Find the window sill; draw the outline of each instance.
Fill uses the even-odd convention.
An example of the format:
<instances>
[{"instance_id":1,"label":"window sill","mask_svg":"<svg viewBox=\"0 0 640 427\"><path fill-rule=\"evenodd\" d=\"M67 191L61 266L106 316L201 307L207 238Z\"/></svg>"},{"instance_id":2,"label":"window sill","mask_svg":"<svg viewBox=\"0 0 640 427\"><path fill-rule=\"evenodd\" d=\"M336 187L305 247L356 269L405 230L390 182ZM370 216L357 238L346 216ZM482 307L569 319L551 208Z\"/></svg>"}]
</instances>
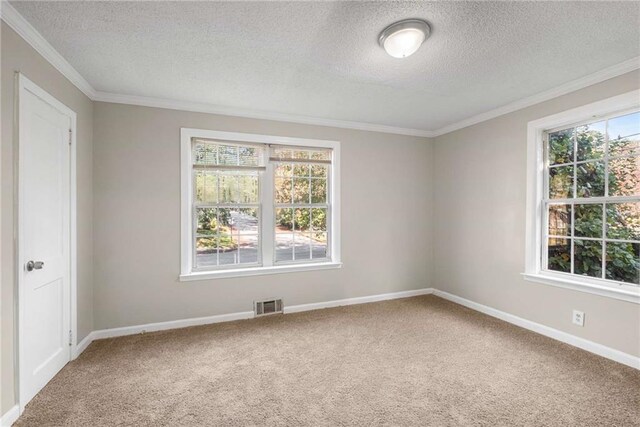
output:
<instances>
[{"instance_id":1,"label":"window sill","mask_svg":"<svg viewBox=\"0 0 640 427\"><path fill-rule=\"evenodd\" d=\"M234 269L211 271L192 272L186 274L182 274L178 277L181 282L240 277L287 273L309 271L321 270L338 269L342 267L342 262L323 262L321 263L295 264L277 266Z\"/></svg>"},{"instance_id":2,"label":"window sill","mask_svg":"<svg viewBox=\"0 0 640 427\"><path fill-rule=\"evenodd\" d=\"M557 275L552 273L544 272L539 273L522 273L525 280L588 293L625 301L640 304L640 288L632 285L616 284L601 284L596 281L587 279L577 279L572 276L568 277L561 274Z\"/></svg>"}]
</instances>

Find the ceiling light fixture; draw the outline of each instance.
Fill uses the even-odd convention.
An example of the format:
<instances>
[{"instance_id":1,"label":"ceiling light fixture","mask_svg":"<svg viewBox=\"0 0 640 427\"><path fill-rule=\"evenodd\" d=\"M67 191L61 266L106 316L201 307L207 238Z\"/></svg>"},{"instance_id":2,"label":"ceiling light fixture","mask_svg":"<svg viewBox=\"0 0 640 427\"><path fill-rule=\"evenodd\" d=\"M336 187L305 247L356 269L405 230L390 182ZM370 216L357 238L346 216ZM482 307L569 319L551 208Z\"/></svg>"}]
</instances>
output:
<instances>
[{"instance_id":1,"label":"ceiling light fixture","mask_svg":"<svg viewBox=\"0 0 640 427\"><path fill-rule=\"evenodd\" d=\"M379 37L379 43L389 55L395 58L404 58L409 56L416 52L425 40L429 37L431 30L427 22L419 19L407 19L392 24L383 30Z\"/></svg>"}]
</instances>

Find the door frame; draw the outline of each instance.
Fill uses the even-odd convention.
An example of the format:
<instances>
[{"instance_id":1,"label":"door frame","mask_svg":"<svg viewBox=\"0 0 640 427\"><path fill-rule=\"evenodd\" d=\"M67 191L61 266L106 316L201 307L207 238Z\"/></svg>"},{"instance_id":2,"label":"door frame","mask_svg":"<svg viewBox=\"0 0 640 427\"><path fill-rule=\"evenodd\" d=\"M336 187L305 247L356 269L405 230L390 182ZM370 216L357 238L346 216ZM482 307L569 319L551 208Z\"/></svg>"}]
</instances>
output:
<instances>
[{"instance_id":1,"label":"door frame","mask_svg":"<svg viewBox=\"0 0 640 427\"><path fill-rule=\"evenodd\" d=\"M14 228L15 280L14 295L17 295L17 302L14 306L17 314L14 319L17 324L17 351L15 355L17 363L16 370L16 396L21 415L27 402L23 398L24 388L22 370L25 365L23 362L25 354L22 321L24 299L21 273L23 253L20 245L22 216L20 209L20 198L22 183L22 177L20 155L21 131L25 126L20 113L23 107L20 99L27 91L36 96L62 113L71 117L71 140L69 153L70 183L69 229L70 285L70 331L69 361L75 359L77 344L77 197L76 152L77 116L75 112L30 80L20 72L15 72L15 89L14 110L15 114L14 131Z\"/></svg>"}]
</instances>

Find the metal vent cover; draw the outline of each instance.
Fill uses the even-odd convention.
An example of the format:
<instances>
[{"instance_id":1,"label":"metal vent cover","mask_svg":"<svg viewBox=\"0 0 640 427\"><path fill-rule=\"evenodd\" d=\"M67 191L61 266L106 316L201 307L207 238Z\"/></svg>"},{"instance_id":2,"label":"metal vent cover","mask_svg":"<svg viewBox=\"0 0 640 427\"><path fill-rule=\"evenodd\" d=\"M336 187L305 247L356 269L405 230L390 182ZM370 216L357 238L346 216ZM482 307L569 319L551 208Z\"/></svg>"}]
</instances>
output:
<instances>
[{"instance_id":1,"label":"metal vent cover","mask_svg":"<svg viewBox=\"0 0 640 427\"><path fill-rule=\"evenodd\" d=\"M255 316L261 316L273 314L282 313L283 311L283 304L282 299L273 299L271 300L258 301L254 302L254 310Z\"/></svg>"}]
</instances>

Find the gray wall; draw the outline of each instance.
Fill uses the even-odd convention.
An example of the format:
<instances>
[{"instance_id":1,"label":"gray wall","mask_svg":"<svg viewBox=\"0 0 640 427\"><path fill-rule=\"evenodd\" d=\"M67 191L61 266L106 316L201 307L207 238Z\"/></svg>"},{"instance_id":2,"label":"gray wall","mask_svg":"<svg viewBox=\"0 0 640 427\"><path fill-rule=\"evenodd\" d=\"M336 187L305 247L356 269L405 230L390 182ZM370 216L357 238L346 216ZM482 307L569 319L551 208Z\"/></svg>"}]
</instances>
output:
<instances>
[{"instance_id":1,"label":"gray wall","mask_svg":"<svg viewBox=\"0 0 640 427\"><path fill-rule=\"evenodd\" d=\"M4 413L16 403L14 392L14 301L15 293L13 231L14 170L13 165L14 152L13 148L14 134L13 122L14 112L14 73L19 70L31 80L65 104L77 113L77 170L78 192L77 196L78 216L78 338L82 339L93 330L92 257L93 246L92 239L92 168L93 106L92 101L81 92L56 70L11 29L3 21L0 25L1 37L1 120L2 124L1 141L2 180L0 198L2 209L2 221L0 229L2 251L0 285L2 310L1 375L0 383L2 388L0 412Z\"/></svg>"},{"instance_id":2,"label":"gray wall","mask_svg":"<svg viewBox=\"0 0 640 427\"><path fill-rule=\"evenodd\" d=\"M97 102L94 107L94 304L96 329L116 327L252 310L253 300L281 296L287 305L316 302L431 287L431 192L432 151L430 142L423 138L266 121ZM341 173L342 269L334 270L179 283L180 264L180 127L187 127L341 141Z\"/></svg>"},{"instance_id":3,"label":"gray wall","mask_svg":"<svg viewBox=\"0 0 640 427\"><path fill-rule=\"evenodd\" d=\"M434 266L434 287L485 305L573 334L636 356L640 356L640 305L525 281L519 276L524 270L525 246L525 210L527 122L539 118L636 89L640 86L640 73L636 71L534 106L436 138L434 146ZM571 324L572 309L585 311L585 326L579 327Z\"/></svg>"}]
</instances>

